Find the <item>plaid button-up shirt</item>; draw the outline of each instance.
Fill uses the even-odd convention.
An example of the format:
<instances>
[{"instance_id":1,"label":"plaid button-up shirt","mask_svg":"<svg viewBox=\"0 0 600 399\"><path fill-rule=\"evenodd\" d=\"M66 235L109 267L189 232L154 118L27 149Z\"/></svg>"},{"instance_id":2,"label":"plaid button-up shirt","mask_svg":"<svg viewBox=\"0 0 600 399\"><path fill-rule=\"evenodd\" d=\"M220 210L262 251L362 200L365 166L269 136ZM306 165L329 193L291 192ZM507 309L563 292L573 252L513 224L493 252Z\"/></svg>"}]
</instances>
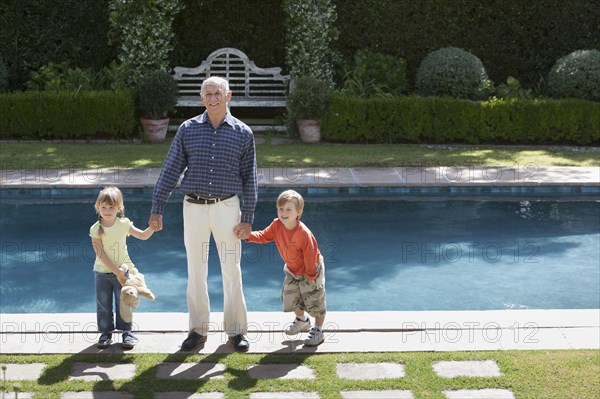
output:
<instances>
[{"instance_id":1,"label":"plaid button-up shirt","mask_svg":"<svg viewBox=\"0 0 600 399\"><path fill-rule=\"evenodd\" d=\"M257 199L257 178L254 136L250 128L228 112L222 124L216 130L211 125L206 112L184 122L179 128L169 150L153 192L152 214L163 214L165 206L182 173L181 190L185 193L192 193L204 198L219 198L238 193L242 193L241 219L242 223L252 223Z\"/></svg>"}]
</instances>

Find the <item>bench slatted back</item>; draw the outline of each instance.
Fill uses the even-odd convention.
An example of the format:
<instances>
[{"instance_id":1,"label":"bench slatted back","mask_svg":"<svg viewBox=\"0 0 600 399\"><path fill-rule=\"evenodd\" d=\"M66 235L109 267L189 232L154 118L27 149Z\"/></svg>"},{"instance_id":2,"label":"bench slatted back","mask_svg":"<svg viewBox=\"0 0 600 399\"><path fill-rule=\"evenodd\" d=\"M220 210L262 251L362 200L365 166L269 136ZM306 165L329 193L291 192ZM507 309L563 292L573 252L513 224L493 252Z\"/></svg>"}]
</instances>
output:
<instances>
[{"instance_id":1,"label":"bench slatted back","mask_svg":"<svg viewBox=\"0 0 600 399\"><path fill-rule=\"evenodd\" d=\"M221 76L228 80L232 94L231 106L261 106L284 107L286 103L286 92L290 76L281 75L281 68L258 68L242 51L231 48L222 48L210 54L208 58L195 68L175 67L174 72L174 78L178 83L180 97L178 105L183 106L195 106L200 105L199 93L202 82L210 76Z\"/></svg>"}]
</instances>

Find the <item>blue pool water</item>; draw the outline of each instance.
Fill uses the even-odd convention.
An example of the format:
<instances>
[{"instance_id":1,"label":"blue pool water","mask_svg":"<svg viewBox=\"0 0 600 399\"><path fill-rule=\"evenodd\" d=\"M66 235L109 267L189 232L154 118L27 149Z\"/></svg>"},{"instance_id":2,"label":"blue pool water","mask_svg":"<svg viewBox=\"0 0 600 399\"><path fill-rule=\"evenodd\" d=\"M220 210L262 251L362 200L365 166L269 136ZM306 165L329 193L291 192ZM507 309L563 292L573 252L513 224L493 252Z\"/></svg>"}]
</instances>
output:
<instances>
[{"instance_id":1,"label":"blue pool water","mask_svg":"<svg viewBox=\"0 0 600 399\"><path fill-rule=\"evenodd\" d=\"M549 193L521 188L509 188L493 193L475 190L410 192L405 189L372 188L368 189L300 189L307 201L303 219L315 235L325 258L329 310L458 310L600 308L600 204L597 192L550 189ZM0 313L71 312L95 312L92 265L94 256L88 232L96 217L93 207L96 190L1 190ZM154 302L143 300L139 311L187 311L185 300L187 273L182 236L181 197L175 193L165 211L165 229L146 242L129 238L129 253L158 299ZM282 276L282 263L274 245L244 244L242 264L244 288L249 311L279 311ZM139 227L146 227L150 206L151 189L124 189L127 216ZM274 200L280 190L262 189L253 228L264 228L275 216ZM222 289L216 251L213 245L210 260L209 280L212 310L222 311Z\"/></svg>"}]
</instances>

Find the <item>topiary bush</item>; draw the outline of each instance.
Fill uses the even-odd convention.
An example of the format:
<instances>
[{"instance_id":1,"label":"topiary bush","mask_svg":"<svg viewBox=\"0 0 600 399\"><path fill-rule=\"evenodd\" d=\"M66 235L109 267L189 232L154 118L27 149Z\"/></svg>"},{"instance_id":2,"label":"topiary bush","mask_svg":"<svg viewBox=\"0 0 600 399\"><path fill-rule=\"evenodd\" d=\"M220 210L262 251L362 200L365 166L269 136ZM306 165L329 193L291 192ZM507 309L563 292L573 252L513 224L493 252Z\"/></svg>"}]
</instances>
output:
<instances>
[{"instance_id":1,"label":"topiary bush","mask_svg":"<svg viewBox=\"0 0 600 399\"><path fill-rule=\"evenodd\" d=\"M469 52L455 47L447 47L435 51L426 56L417 70L415 88L417 93L424 95L445 96L476 100L487 99L493 85L489 79L483 64L476 56Z\"/></svg>"},{"instance_id":2,"label":"topiary bush","mask_svg":"<svg viewBox=\"0 0 600 399\"><path fill-rule=\"evenodd\" d=\"M559 59L552 68L549 73L547 82L547 88L550 95L556 98L565 98L569 97L600 101L600 50L592 49L594 50L577 50Z\"/></svg>"}]
</instances>

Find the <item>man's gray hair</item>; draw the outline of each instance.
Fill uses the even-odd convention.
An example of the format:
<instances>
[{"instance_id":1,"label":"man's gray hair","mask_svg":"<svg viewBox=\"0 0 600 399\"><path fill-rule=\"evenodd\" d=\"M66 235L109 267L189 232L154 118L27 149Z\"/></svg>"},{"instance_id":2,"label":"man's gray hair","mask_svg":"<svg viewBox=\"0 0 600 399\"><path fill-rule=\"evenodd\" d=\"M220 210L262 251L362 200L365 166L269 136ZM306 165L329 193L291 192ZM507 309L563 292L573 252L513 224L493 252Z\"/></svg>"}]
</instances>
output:
<instances>
[{"instance_id":1,"label":"man's gray hair","mask_svg":"<svg viewBox=\"0 0 600 399\"><path fill-rule=\"evenodd\" d=\"M200 93L202 97L204 95L205 89L207 85L216 85L220 87L222 91L223 96L226 97L228 92L230 91L228 82L225 78L218 76L212 76L203 81Z\"/></svg>"}]
</instances>

